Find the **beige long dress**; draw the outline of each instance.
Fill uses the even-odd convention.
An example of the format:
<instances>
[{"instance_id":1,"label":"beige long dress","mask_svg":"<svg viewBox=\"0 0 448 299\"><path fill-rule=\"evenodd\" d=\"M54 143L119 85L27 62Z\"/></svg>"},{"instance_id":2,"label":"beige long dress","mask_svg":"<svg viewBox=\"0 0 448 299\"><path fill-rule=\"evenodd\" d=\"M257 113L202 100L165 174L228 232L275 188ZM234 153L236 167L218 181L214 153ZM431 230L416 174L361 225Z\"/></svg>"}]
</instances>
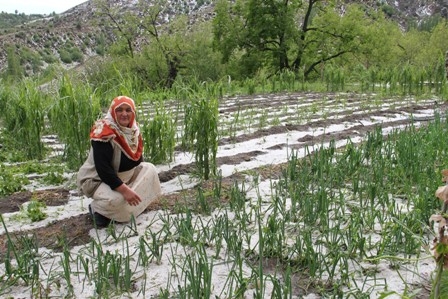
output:
<instances>
[{"instance_id":1,"label":"beige long dress","mask_svg":"<svg viewBox=\"0 0 448 299\"><path fill-rule=\"evenodd\" d=\"M77 179L77 183L78 187L83 194L93 199L91 206L93 211L118 222L127 222L141 214L152 202L157 200L161 194L161 188L157 170L153 164L147 162L143 162L135 168L125 172L117 172L119 178L140 196L142 200L137 206L133 206L129 205L120 192L114 191L106 184L101 181L96 171L93 158L93 151L90 150L89 156L78 172ZM112 142L114 150L114 159L113 163L114 169L118 170L121 154L121 149Z\"/></svg>"}]
</instances>

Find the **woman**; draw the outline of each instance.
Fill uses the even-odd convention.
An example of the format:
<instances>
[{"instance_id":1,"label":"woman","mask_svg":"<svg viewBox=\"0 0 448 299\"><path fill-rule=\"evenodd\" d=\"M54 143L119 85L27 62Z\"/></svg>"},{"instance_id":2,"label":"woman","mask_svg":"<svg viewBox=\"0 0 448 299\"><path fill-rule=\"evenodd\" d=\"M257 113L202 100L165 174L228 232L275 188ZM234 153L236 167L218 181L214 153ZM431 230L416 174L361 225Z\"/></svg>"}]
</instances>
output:
<instances>
[{"instance_id":1,"label":"woman","mask_svg":"<svg viewBox=\"0 0 448 299\"><path fill-rule=\"evenodd\" d=\"M89 156L78 172L77 181L78 186L83 194L94 199L88 207L95 224L100 227L107 226L112 220L118 222L127 222L141 214L151 202L157 199L161 193L161 187L156 168L151 163L143 162L143 141L136 119L136 111L134 101L126 96L119 96L113 100L105 118L95 122L90 133L91 147Z\"/></svg>"}]
</instances>

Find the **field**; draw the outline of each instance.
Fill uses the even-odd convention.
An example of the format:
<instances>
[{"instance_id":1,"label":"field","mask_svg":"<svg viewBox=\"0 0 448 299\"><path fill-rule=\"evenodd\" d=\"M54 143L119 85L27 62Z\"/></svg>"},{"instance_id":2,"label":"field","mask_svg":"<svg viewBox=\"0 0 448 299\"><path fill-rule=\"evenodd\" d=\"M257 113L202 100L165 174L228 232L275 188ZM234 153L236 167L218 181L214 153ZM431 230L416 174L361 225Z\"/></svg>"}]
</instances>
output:
<instances>
[{"instance_id":1,"label":"field","mask_svg":"<svg viewBox=\"0 0 448 299\"><path fill-rule=\"evenodd\" d=\"M0 296L7 298L315 298L429 298L436 263L430 251L434 230L428 218L440 208L435 193L445 161L427 160L428 168L422 169L418 149L430 147L432 134L443 137L446 103L435 98L387 97L372 94L332 93L293 93L230 97L219 101L219 145L217 154L218 176L202 182L195 171L194 155L176 146L174 162L156 165L164 195L133 222L97 230L93 227L87 208L91 199L81 196L73 185L75 173L66 173L67 181L61 186L28 185L28 191L15 193L0 200L0 209L4 224L0 229L1 281ZM24 208L36 199L44 202L45 219L34 222L24 216ZM47 144L57 152L61 147L55 136L46 136ZM152 106L145 102L140 113L151 113ZM429 133L422 133L421 128L429 128ZM168 109L176 110L175 102ZM424 181L418 174L427 174Z\"/></svg>"}]
</instances>

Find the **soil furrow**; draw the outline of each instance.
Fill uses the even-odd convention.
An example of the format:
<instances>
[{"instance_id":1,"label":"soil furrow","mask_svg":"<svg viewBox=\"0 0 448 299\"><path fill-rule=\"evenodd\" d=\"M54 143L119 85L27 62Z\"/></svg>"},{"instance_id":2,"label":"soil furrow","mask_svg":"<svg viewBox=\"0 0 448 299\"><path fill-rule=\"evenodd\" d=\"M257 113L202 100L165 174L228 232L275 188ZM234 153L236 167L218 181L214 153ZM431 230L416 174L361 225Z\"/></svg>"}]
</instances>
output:
<instances>
[{"instance_id":1,"label":"soil furrow","mask_svg":"<svg viewBox=\"0 0 448 299\"><path fill-rule=\"evenodd\" d=\"M291 149L300 149L308 146L351 138L364 136L379 126L383 128L401 126L413 123L411 115L427 110L437 110L442 115L448 108L448 104L433 101L424 103L398 104L395 108L387 107L382 110L380 106L369 111L359 107L349 112L329 112L324 119L316 116L305 124L296 124L288 123L258 130L254 132L220 139L219 146L225 146L231 144L237 147L239 143L278 134L313 131L335 125L353 124L334 132L315 134L307 134L291 143L281 142L263 149L261 148L253 151L224 156L217 159L217 165L237 165L255 158L271 150L277 150L287 147ZM56 250L60 250L65 241L69 247L88 243L91 239L89 233L93 226L89 215L85 213L65 219L52 221L48 226L13 232L8 235L14 240L19 239L24 236L35 236L39 245ZM254 101L254 97L239 97L237 102L233 99L226 99L219 110L223 113L230 113L242 108L247 109L264 107L268 108L277 105L296 104L300 101L314 101L325 97L329 102L339 95L333 94L291 94L275 100L276 95L266 95L263 99ZM0 213L10 213L19 210L22 204L34 198L43 201L48 205L65 205L70 197L69 190L59 190L52 190L16 193L0 200ZM196 188L191 188L178 192L164 195L159 202L154 202L148 210L167 209L174 208L177 202L185 201L194 207L195 201ZM194 162L186 164L174 165L169 170L160 172L159 177L162 183L170 181L181 175L193 174L195 169ZM285 164L264 165L250 171L260 175L261 179L270 179L280 177ZM229 189L234 183L245 179L241 173L235 173L230 176L222 178L221 184L224 191ZM0 237L0 260L3 260L7 250L7 236L3 233ZM364 96L347 95L347 101L355 107ZM210 192L213 187L213 181L201 182L201 187ZM383 117L384 121L369 121L370 119ZM432 119L428 117L417 121L426 122ZM402 115L403 119L397 119L397 115ZM181 147L177 147L176 151L182 151ZM220 200L226 202L225 196ZM286 112L282 116L289 116Z\"/></svg>"}]
</instances>

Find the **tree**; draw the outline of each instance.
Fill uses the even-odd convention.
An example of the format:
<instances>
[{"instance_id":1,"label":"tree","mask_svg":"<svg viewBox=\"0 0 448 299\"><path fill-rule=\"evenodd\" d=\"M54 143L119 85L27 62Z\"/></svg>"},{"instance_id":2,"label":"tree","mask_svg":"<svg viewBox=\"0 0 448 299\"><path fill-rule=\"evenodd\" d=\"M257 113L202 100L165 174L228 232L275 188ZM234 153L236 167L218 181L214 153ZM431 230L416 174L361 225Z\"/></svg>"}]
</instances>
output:
<instances>
[{"instance_id":1,"label":"tree","mask_svg":"<svg viewBox=\"0 0 448 299\"><path fill-rule=\"evenodd\" d=\"M343 12L336 7L325 6L320 9L318 14L312 15L312 23L302 29L299 45L293 66L294 71L303 68L305 77L309 77L314 73L318 73L324 68L326 64L335 63L342 67L361 64L366 67L379 64L381 55L387 56L386 52L393 53L397 46L391 44L392 39L387 32L396 37L394 30L397 26L389 26L389 22L386 22L382 13L373 11L362 5L353 4L345 7Z\"/></svg>"},{"instance_id":2,"label":"tree","mask_svg":"<svg viewBox=\"0 0 448 299\"><path fill-rule=\"evenodd\" d=\"M216 8L216 16L214 20L214 24L215 48L222 53L224 62L228 62L234 53L240 50L243 52L242 59L244 64L244 60L249 61L254 57L262 58L262 64L273 65L275 69L281 71L290 67L288 56L288 52L291 46L291 41L297 34L293 24L293 12L299 5L297 0L284 0L280 1L270 0L258 0L238 1L233 5L224 0L217 3Z\"/></svg>"},{"instance_id":3,"label":"tree","mask_svg":"<svg viewBox=\"0 0 448 299\"><path fill-rule=\"evenodd\" d=\"M187 29L185 17L177 17L175 21L171 20L166 21L170 7L170 3L166 0L149 1L139 0L136 6L136 10L130 10L120 11L106 0L97 0L98 12L105 22L107 26L114 29L114 34L110 39L124 40L126 47L119 47L123 44L115 44L115 49L125 49L125 53L134 59L136 50L139 51L146 47L155 47L162 56L164 61L164 68L165 72L160 72L160 84L167 88L171 87L176 78L181 67L183 53L181 37Z\"/></svg>"},{"instance_id":4,"label":"tree","mask_svg":"<svg viewBox=\"0 0 448 299\"><path fill-rule=\"evenodd\" d=\"M288 70L296 73L302 72L307 79L313 72L317 72L317 67L327 62L357 51L361 48L366 33L365 26L369 26L372 21L368 14L355 5L349 5L346 12L336 5L336 1L310 0L305 2L300 0L241 0L232 5L228 1L222 0L217 4L214 25L214 39L215 49L221 52L226 62L239 53L243 62L249 57L258 57L263 60L259 67L268 67L273 73Z\"/></svg>"},{"instance_id":5,"label":"tree","mask_svg":"<svg viewBox=\"0 0 448 299\"><path fill-rule=\"evenodd\" d=\"M113 28L115 32L113 36L108 37L113 40L114 38L123 39L126 44L126 52L130 57L134 57L134 46L137 40L138 36L138 28L136 25L135 15L131 11L127 10L124 12L119 11L118 8L112 6L112 2L105 0L97 0L94 2L97 7L96 11L99 17L100 22L106 24L106 32L108 27Z\"/></svg>"},{"instance_id":6,"label":"tree","mask_svg":"<svg viewBox=\"0 0 448 299\"><path fill-rule=\"evenodd\" d=\"M164 21L167 12L169 11L170 5L168 1L164 0L155 1L150 5L147 1L139 0L138 7L141 16L139 26L142 28L144 33L150 38L149 42L154 42L156 46L160 51L165 61L167 71L164 85L169 88L172 86L178 74L181 63L181 59L184 54L182 48L182 44L179 40L179 33L186 30L187 26L185 17L177 17L176 20L169 20L167 24ZM166 34L161 34L160 30L164 30ZM165 24L165 26L160 26L160 24Z\"/></svg>"},{"instance_id":7,"label":"tree","mask_svg":"<svg viewBox=\"0 0 448 299\"><path fill-rule=\"evenodd\" d=\"M432 62L433 66L439 58L445 57L445 54L448 49L448 24L445 22L441 22L432 30L430 38L428 42L424 43L427 47L426 48L426 52L421 54L422 60L427 63Z\"/></svg>"},{"instance_id":8,"label":"tree","mask_svg":"<svg viewBox=\"0 0 448 299\"><path fill-rule=\"evenodd\" d=\"M182 67L179 73L182 77L188 80L196 80L200 82L209 81L219 81L224 73L224 67L221 63L221 55L212 49L213 38L211 21L199 23L191 27L191 28L185 36L185 39L182 45L184 55L182 57Z\"/></svg>"}]
</instances>

